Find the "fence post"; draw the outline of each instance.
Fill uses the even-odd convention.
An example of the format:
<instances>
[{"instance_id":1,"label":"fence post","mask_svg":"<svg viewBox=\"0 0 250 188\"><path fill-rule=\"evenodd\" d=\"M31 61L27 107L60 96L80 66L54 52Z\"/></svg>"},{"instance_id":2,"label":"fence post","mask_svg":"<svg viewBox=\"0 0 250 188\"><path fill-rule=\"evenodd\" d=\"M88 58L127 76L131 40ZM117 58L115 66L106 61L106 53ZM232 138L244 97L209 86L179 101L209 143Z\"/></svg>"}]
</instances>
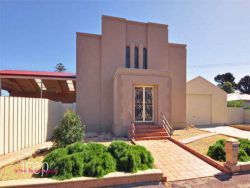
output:
<instances>
[{"instance_id":1,"label":"fence post","mask_svg":"<svg viewBox=\"0 0 250 188\"><path fill-rule=\"evenodd\" d=\"M240 170L238 165L238 167L237 168L238 156L239 148L239 144L238 140L232 138L225 141L226 162L225 164L227 168L228 167L231 171L233 173Z\"/></svg>"}]
</instances>

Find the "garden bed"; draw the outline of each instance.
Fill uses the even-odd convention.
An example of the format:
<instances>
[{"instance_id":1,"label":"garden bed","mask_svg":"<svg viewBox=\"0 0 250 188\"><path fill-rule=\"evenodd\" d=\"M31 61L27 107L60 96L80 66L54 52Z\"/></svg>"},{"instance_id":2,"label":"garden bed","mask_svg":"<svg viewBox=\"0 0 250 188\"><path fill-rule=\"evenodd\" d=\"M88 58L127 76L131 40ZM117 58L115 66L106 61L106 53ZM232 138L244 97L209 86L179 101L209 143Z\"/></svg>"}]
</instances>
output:
<instances>
[{"instance_id":1,"label":"garden bed","mask_svg":"<svg viewBox=\"0 0 250 188\"><path fill-rule=\"evenodd\" d=\"M250 124L238 124L236 125L229 125L232 127L242 130L246 131L250 131ZM250 133L249 132L249 134L250 134Z\"/></svg>"},{"instance_id":2,"label":"garden bed","mask_svg":"<svg viewBox=\"0 0 250 188\"><path fill-rule=\"evenodd\" d=\"M174 130L173 135L171 137L174 139L179 141L187 138L193 137L199 135L206 134L209 132L205 131L195 128L187 128L189 129Z\"/></svg>"},{"instance_id":3,"label":"garden bed","mask_svg":"<svg viewBox=\"0 0 250 188\"><path fill-rule=\"evenodd\" d=\"M233 138L228 136L222 135L212 135L214 136L207 137L190 143L186 144L187 146L204 155L207 155L208 148L216 143L217 140L224 139L226 139Z\"/></svg>"}]
</instances>

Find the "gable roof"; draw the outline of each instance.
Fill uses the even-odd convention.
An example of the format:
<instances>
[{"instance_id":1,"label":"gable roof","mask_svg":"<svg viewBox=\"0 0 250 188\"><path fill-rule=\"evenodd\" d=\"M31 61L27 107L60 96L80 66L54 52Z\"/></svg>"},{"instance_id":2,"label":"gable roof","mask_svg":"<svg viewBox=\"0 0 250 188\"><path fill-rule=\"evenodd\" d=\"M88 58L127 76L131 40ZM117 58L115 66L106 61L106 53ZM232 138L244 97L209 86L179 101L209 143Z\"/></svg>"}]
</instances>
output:
<instances>
[{"instance_id":1,"label":"gable roof","mask_svg":"<svg viewBox=\"0 0 250 188\"><path fill-rule=\"evenodd\" d=\"M186 84L192 84L190 83L194 82L198 80L201 80L208 84L214 88L224 93L225 94L227 94L225 91L220 88L209 81L203 77L202 76L198 76L194 78L187 82Z\"/></svg>"}]
</instances>

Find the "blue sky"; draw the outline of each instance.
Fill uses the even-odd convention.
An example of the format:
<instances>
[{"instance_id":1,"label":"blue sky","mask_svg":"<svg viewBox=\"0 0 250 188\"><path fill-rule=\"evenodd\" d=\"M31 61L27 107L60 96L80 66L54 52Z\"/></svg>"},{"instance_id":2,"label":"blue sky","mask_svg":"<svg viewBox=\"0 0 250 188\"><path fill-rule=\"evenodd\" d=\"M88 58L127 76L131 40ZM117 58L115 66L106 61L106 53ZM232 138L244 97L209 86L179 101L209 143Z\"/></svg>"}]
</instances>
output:
<instances>
[{"instance_id":1,"label":"blue sky","mask_svg":"<svg viewBox=\"0 0 250 188\"><path fill-rule=\"evenodd\" d=\"M132 20L147 22L155 22L164 23L169 25L169 38L170 42L187 44L187 79L189 80L199 75L204 77L211 81L218 73L232 72L235 76L237 81L246 74L250 75L250 1L241 0L209 1L174 0L170 1L162 1L152 0L122 1L118 0L100 1L68 0L70 1L48 0L31 0L27 1L17 0L0 0L0 69L46 70L53 71L56 64L62 62L70 72L75 72L75 45L76 32L101 33L101 15L109 15L126 18Z\"/></svg>"}]
</instances>

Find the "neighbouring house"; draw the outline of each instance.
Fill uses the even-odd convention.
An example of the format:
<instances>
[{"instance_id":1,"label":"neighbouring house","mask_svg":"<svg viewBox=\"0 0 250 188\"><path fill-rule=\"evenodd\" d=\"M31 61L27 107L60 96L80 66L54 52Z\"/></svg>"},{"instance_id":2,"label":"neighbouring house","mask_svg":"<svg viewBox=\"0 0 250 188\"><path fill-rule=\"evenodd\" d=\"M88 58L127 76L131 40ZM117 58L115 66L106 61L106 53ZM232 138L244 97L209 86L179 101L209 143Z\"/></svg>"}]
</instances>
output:
<instances>
[{"instance_id":1,"label":"neighbouring house","mask_svg":"<svg viewBox=\"0 0 250 188\"><path fill-rule=\"evenodd\" d=\"M187 104L186 105L186 110L187 124L200 125L217 125L226 124L228 120L227 107L227 93L207 80L200 76L199 76L187 82L186 99Z\"/></svg>"},{"instance_id":2,"label":"neighbouring house","mask_svg":"<svg viewBox=\"0 0 250 188\"><path fill-rule=\"evenodd\" d=\"M244 106L247 107L249 106L250 108L250 95L248 94L242 94L238 92L234 93L227 94L227 101L242 101L244 102Z\"/></svg>"},{"instance_id":3,"label":"neighbouring house","mask_svg":"<svg viewBox=\"0 0 250 188\"><path fill-rule=\"evenodd\" d=\"M164 24L152 23L145 23L127 20L126 19L107 16L102 16L102 32L100 35L83 33L78 32L76 42L76 67L77 72L76 85L77 89L76 98L76 111L80 115L86 126L86 131L111 131L118 136L126 135L132 119L136 124L160 124L162 115L165 116L175 129L186 127L186 45L182 44L176 44L168 42L168 26Z\"/></svg>"}]
</instances>

